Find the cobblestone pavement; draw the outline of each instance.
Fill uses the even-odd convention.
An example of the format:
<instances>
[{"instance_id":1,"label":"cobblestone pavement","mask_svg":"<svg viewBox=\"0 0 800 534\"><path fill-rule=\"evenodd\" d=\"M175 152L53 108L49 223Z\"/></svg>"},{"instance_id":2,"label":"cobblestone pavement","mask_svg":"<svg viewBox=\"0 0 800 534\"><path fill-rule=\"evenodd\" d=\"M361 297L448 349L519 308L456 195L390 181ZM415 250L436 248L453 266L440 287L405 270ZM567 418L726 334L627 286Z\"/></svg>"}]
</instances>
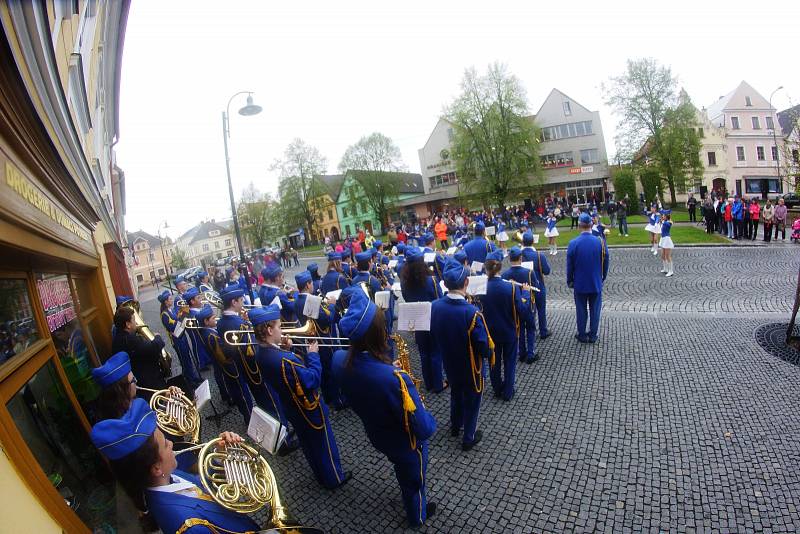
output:
<instances>
[{"instance_id":1,"label":"cobblestone pavement","mask_svg":"<svg viewBox=\"0 0 800 534\"><path fill-rule=\"evenodd\" d=\"M657 273L661 263L645 250L614 250L605 296L606 309L617 310L603 317L599 344L585 346L574 341L574 314L564 282L564 252L555 257L549 283L552 337L539 344L540 362L518 367L516 397L507 404L487 394L482 403L479 425L485 438L472 452L462 452L457 439L449 437L449 397L429 394L426 403L440 425L430 444L428 498L440 507L420 532L794 532L800 528L800 445L800 369L766 353L754 341L753 331L766 322L788 319L799 259L796 252L783 249L701 248L675 251L676 276L667 280ZM344 467L353 471L354 479L337 491L324 490L316 483L301 453L268 459L278 478L285 506L303 522L333 532L402 532L405 526L399 489L389 462L372 448L357 417L348 409L331 416ZM228 414L220 427L245 434L239 414ZM143 295L144 316L154 325L156 302ZM220 431L209 421L202 432L206 438ZM418 357L412 341L412 360L418 367Z\"/></svg>"}]
</instances>

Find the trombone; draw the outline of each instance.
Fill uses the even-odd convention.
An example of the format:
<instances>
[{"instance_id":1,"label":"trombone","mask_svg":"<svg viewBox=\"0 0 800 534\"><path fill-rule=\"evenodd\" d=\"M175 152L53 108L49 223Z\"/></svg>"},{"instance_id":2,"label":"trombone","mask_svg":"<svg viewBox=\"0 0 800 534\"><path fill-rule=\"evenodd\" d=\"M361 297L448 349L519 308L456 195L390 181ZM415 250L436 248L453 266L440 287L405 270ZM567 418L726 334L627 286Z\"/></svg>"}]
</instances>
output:
<instances>
[{"instance_id":1,"label":"trombone","mask_svg":"<svg viewBox=\"0 0 800 534\"><path fill-rule=\"evenodd\" d=\"M300 335L296 333L286 334L289 339L293 340L293 347L309 347L312 343L294 343L295 339L308 341L310 340L333 341L341 341L338 343L319 343L318 347L327 347L346 348L350 347L349 338L305 335ZM229 345L234 346L252 346L260 344L256 341L248 341L244 336L254 336L255 332L253 329L242 329L226 331L223 336L224 341ZM349 343L344 343L345 339Z\"/></svg>"}]
</instances>

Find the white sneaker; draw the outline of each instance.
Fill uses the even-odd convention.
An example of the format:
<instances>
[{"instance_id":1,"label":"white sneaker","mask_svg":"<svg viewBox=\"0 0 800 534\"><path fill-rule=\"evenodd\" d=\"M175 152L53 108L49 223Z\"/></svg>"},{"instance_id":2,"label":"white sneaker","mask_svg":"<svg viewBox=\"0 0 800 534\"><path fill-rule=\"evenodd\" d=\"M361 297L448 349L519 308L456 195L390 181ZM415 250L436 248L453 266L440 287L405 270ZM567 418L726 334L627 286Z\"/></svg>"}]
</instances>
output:
<instances>
[{"instance_id":1,"label":"white sneaker","mask_svg":"<svg viewBox=\"0 0 800 534\"><path fill-rule=\"evenodd\" d=\"M626 234L623 235L626 237L628 237L630 235L626 233Z\"/></svg>"},{"instance_id":2,"label":"white sneaker","mask_svg":"<svg viewBox=\"0 0 800 534\"><path fill-rule=\"evenodd\" d=\"M666 273L669 271L665 268L662 268L660 271L660 273Z\"/></svg>"},{"instance_id":3,"label":"white sneaker","mask_svg":"<svg viewBox=\"0 0 800 534\"><path fill-rule=\"evenodd\" d=\"M653 255L657 255L658 253L658 251L657 250L653 250L652 253Z\"/></svg>"},{"instance_id":4,"label":"white sneaker","mask_svg":"<svg viewBox=\"0 0 800 534\"><path fill-rule=\"evenodd\" d=\"M674 275L673 271L669 271L666 275L666 277L670 277Z\"/></svg>"}]
</instances>

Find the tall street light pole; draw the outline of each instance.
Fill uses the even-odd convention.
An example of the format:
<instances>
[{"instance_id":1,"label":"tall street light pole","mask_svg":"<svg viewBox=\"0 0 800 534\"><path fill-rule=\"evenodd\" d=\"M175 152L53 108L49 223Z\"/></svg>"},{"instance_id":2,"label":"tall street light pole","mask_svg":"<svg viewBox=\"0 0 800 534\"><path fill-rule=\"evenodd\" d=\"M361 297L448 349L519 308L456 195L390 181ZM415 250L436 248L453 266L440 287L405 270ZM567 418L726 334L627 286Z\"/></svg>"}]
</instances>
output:
<instances>
[{"instance_id":1,"label":"tall street light pole","mask_svg":"<svg viewBox=\"0 0 800 534\"><path fill-rule=\"evenodd\" d=\"M772 136L773 134L773 144L775 151L775 161L777 177L779 181L781 192L783 191L783 187L780 173L779 160L779 151L776 139L776 132L779 122L776 113L773 120ZM772 116L773 111L772 104L772 99L775 93L784 88L780 86L771 93L769 100L769 111Z\"/></svg>"},{"instance_id":2,"label":"tall street light pole","mask_svg":"<svg viewBox=\"0 0 800 534\"><path fill-rule=\"evenodd\" d=\"M170 280L171 271L170 267L168 267L164 250L164 238L161 237L160 232L162 228L166 230L169 226L166 220L163 220L159 225L157 229L157 235L160 241L160 245L162 257L162 261L164 266L165 275L168 285Z\"/></svg>"},{"instance_id":3,"label":"tall street light pole","mask_svg":"<svg viewBox=\"0 0 800 534\"><path fill-rule=\"evenodd\" d=\"M228 182L230 203L233 222L240 258L240 264L245 266L245 272L249 276L246 262L244 256L244 252L239 223L235 203L230 170L230 161L228 145L228 139L230 135L229 115L231 103L236 96L243 94L247 94L247 104L239 110L239 114L245 116L250 116L258 114L262 111L263 107L253 104L252 91L241 91L234 94L229 100L227 104L226 109L222 114L223 137L224 143L226 169Z\"/></svg>"}]
</instances>

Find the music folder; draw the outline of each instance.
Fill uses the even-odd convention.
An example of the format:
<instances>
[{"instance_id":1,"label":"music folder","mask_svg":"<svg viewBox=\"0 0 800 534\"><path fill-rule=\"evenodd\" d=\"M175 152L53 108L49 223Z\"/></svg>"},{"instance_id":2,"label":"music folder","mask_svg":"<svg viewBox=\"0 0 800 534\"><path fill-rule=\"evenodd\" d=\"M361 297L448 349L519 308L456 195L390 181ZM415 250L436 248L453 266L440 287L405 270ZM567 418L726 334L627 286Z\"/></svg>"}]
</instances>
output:
<instances>
[{"instance_id":1,"label":"music folder","mask_svg":"<svg viewBox=\"0 0 800 534\"><path fill-rule=\"evenodd\" d=\"M210 385L208 379L206 379L197 387L194 394L196 407L197 407L198 411L211 399Z\"/></svg>"},{"instance_id":2,"label":"music folder","mask_svg":"<svg viewBox=\"0 0 800 534\"><path fill-rule=\"evenodd\" d=\"M404 331L430 331L431 309L431 302L413 302L411 303L405 302L398 304L398 317L397 330Z\"/></svg>"},{"instance_id":3,"label":"music folder","mask_svg":"<svg viewBox=\"0 0 800 534\"><path fill-rule=\"evenodd\" d=\"M287 433L286 428L280 422L265 411L256 406L252 410L247 433L250 437L270 454L275 455L286 438Z\"/></svg>"}]
</instances>

